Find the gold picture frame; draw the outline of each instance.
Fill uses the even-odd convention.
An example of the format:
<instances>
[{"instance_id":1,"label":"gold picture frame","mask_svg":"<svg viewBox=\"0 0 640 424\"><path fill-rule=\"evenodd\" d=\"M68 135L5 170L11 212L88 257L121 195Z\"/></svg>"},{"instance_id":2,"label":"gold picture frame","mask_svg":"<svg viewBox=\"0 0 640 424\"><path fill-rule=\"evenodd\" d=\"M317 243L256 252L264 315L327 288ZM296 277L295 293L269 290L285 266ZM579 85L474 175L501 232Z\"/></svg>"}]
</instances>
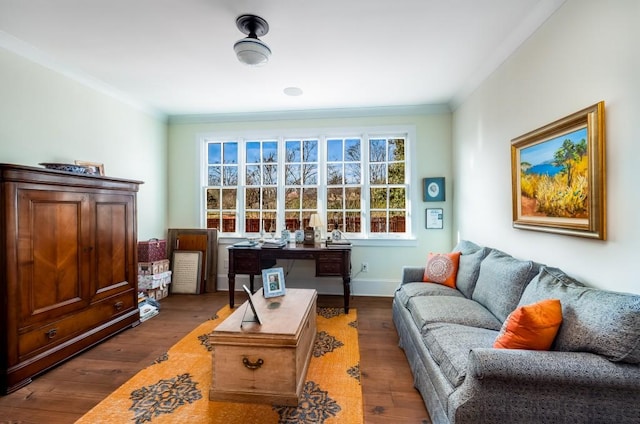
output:
<instances>
[{"instance_id":1,"label":"gold picture frame","mask_svg":"<svg viewBox=\"0 0 640 424\"><path fill-rule=\"evenodd\" d=\"M511 140L512 201L513 209L513 227L516 228L606 240L605 130L604 101L591 106Z\"/></svg>"},{"instance_id":2,"label":"gold picture frame","mask_svg":"<svg viewBox=\"0 0 640 424\"><path fill-rule=\"evenodd\" d=\"M103 176L105 175L104 170L104 165L101 163L91 162L76 160L74 161L75 165L83 166L91 168L94 170L93 174Z\"/></svg>"}]
</instances>

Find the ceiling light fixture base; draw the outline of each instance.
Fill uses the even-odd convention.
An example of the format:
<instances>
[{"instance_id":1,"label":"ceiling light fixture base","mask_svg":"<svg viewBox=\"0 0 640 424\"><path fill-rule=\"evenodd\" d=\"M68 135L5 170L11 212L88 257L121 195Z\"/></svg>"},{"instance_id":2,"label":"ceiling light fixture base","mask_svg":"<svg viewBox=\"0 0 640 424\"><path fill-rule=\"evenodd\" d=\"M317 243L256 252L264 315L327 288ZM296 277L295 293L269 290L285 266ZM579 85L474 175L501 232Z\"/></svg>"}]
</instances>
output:
<instances>
[{"instance_id":1,"label":"ceiling light fixture base","mask_svg":"<svg viewBox=\"0 0 640 424\"><path fill-rule=\"evenodd\" d=\"M262 18L258 16L249 14L245 14L238 17L236 21L236 25L241 32L249 36L259 37L267 34L269 30L269 26L267 22Z\"/></svg>"},{"instance_id":2,"label":"ceiling light fixture base","mask_svg":"<svg viewBox=\"0 0 640 424\"><path fill-rule=\"evenodd\" d=\"M255 15L246 14L238 17L236 21L236 25L241 32L248 35L247 37L238 41L234 45L234 50L239 61L250 66L258 66L268 62L271 54L270 48L262 41L258 37L266 34L269 30L268 23L262 18Z\"/></svg>"}]
</instances>

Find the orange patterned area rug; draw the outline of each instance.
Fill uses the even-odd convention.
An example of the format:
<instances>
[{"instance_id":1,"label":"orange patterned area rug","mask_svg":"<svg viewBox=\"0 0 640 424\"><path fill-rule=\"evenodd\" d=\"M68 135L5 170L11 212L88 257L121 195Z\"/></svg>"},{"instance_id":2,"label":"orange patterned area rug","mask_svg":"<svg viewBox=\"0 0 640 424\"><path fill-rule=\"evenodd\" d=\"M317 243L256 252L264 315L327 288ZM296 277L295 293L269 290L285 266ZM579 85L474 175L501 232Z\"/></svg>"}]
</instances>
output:
<instances>
[{"instance_id":1,"label":"orange patterned area rug","mask_svg":"<svg viewBox=\"0 0 640 424\"><path fill-rule=\"evenodd\" d=\"M120 423L183 423L196 424L223 423L262 424L277 423L281 424L363 423L363 406L359 364L360 358L358 340L356 310L352 309L346 316L341 308L317 308L317 334L302 396L297 407L276 406L260 404L213 402L208 399L212 373L211 355L208 334L232 312L227 305L217 312L216 316L197 327L152 364L138 373L76 422L76 424Z\"/></svg>"}]
</instances>

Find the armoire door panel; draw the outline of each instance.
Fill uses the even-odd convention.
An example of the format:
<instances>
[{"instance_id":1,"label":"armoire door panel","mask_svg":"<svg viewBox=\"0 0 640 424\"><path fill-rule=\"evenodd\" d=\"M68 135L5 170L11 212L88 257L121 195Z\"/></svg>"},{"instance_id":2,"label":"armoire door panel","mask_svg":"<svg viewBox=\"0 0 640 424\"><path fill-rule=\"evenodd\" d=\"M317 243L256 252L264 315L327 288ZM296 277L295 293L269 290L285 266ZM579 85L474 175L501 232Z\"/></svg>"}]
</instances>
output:
<instances>
[{"instance_id":1,"label":"armoire door panel","mask_svg":"<svg viewBox=\"0 0 640 424\"><path fill-rule=\"evenodd\" d=\"M95 232L94 236L96 265L95 282L93 297L93 301L112 294L116 291L120 291L134 287L135 282L132 278L138 278L132 275L133 251L128 247L132 245L133 198L129 196L117 195L98 195L95 207Z\"/></svg>"},{"instance_id":2,"label":"armoire door panel","mask_svg":"<svg viewBox=\"0 0 640 424\"><path fill-rule=\"evenodd\" d=\"M86 204L86 197L81 194L67 193L54 193L36 190L20 190L18 228L19 239L18 258L21 298L20 318L22 327L46 320L53 316L72 312L88 305L88 290L83 290L82 280L87 277L88 267L84 268L81 264L88 259L82 250L82 243L86 238L86 231L83 225L83 209Z\"/></svg>"}]
</instances>

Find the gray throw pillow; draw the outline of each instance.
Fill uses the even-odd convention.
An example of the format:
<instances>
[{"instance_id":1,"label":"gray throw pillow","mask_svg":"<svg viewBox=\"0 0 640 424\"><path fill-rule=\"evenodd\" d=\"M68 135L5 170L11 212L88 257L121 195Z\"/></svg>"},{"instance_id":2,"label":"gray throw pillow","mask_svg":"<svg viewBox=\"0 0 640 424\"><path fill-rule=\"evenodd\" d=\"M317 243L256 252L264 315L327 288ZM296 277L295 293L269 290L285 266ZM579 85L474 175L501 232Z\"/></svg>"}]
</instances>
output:
<instances>
[{"instance_id":1,"label":"gray throw pillow","mask_svg":"<svg viewBox=\"0 0 640 424\"><path fill-rule=\"evenodd\" d=\"M456 288L468 298L471 299L479 275L481 262L487 256L491 249L484 247L470 253L462 253L459 259L459 263L456 280Z\"/></svg>"},{"instance_id":2,"label":"gray throw pillow","mask_svg":"<svg viewBox=\"0 0 640 424\"><path fill-rule=\"evenodd\" d=\"M539 273L528 286L522 296L520 304L532 303L542 299L555 298L560 299L563 313L563 320L552 349L562 351L584 351L602 355L610 360L637 364L640 363L640 296L585 287L559 270L554 268L542 267Z\"/></svg>"},{"instance_id":3,"label":"gray throw pillow","mask_svg":"<svg viewBox=\"0 0 640 424\"><path fill-rule=\"evenodd\" d=\"M481 263L478 279L472 295L472 299L482 304L503 323L507 317L517 306L525 287L538 272L539 265L531 261L517 259L497 249L493 249Z\"/></svg>"},{"instance_id":4,"label":"gray throw pillow","mask_svg":"<svg viewBox=\"0 0 640 424\"><path fill-rule=\"evenodd\" d=\"M460 240L457 245L453 248L452 252L456 252L458 251L462 253L462 255L469 254L471 254L478 251L482 249L482 247L470 241L464 240Z\"/></svg>"}]
</instances>

